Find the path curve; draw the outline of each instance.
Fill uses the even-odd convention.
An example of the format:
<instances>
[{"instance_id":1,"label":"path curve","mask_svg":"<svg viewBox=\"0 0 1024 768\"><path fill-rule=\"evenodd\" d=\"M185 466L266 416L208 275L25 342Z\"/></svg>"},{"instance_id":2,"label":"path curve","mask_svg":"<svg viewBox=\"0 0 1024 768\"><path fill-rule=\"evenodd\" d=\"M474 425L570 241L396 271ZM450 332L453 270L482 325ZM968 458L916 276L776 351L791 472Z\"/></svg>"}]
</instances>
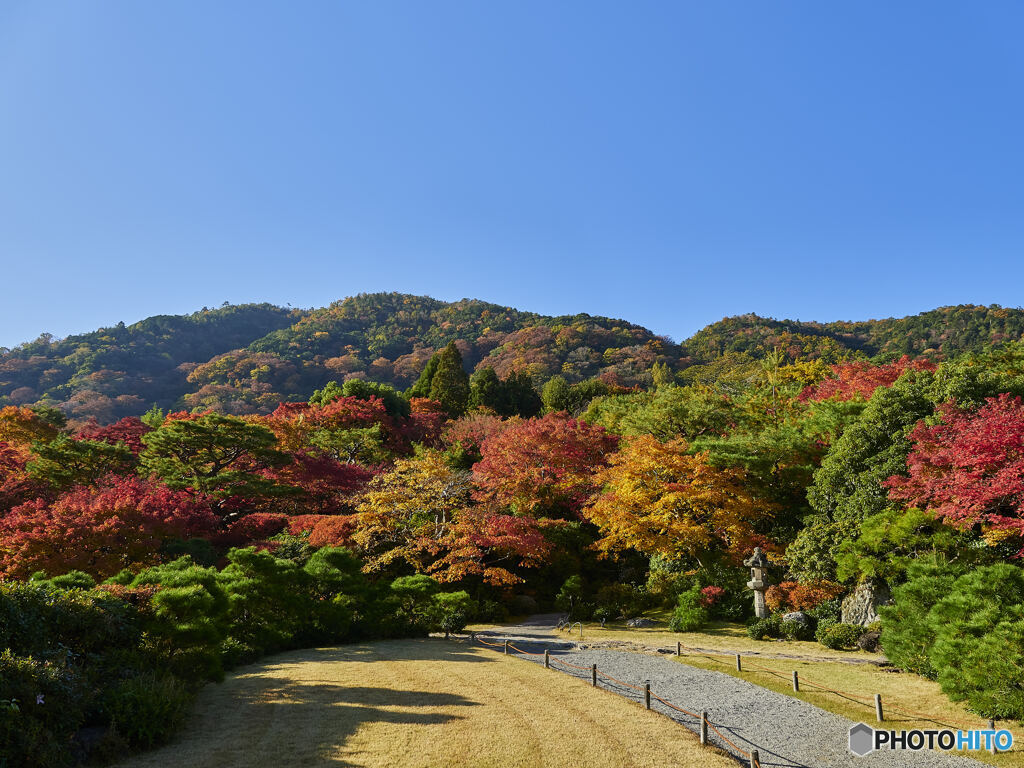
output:
<instances>
[{"instance_id":1,"label":"path curve","mask_svg":"<svg viewBox=\"0 0 1024 768\"><path fill-rule=\"evenodd\" d=\"M518 648L536 653L550 648L553 665L560 671L590 682L590 665L620 680L640 687L649 679L652 692L690 712L708 711L710 721L743 750L759 749L762 768L917 768L980 768L985 764L955 755L936 752L883 751L859 758L848 751L848 730L855 722L807 703L717 671L697 668L661 657L657 654L581 647L553 630L560 615L538 615L520 624L476 632L476 636L495 644L507 638ZM651 707L697 732L699 725L698 718L686 716L654 700ZM643 692L599 678L600 686L641 703ZM711 731L710 741L739 759L737 752ZM521 655L523 659L543 665L543 656ZM560 659L586 669L580 670L556 663Z\"/></svg>"}]
</instances>

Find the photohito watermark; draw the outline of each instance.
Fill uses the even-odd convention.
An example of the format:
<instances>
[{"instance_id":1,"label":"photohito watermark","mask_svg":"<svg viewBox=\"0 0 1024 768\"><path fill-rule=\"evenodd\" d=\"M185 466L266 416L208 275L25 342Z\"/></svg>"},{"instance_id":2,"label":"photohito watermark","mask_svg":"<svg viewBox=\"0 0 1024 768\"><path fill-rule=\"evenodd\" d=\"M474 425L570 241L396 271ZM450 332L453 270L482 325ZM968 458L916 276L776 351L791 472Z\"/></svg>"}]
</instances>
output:
<instances>
[{"instance_id":1,"label":"photohito watermark","mask_svg":"<svg viewBox=\"0 0 1024 768\"><path fill-rule=\"evenodd\" d=\"M865 756L877 750L905 750L918 751L926 749L946 751L957 750L1009 750L1013 745L1013 735L1009 730L983 729L953 731L952 729L918 729L898 731L894 730L876 729L864 723L858 723L849 729L849 749L854 755Z\"/></svg>"}]
</instances>

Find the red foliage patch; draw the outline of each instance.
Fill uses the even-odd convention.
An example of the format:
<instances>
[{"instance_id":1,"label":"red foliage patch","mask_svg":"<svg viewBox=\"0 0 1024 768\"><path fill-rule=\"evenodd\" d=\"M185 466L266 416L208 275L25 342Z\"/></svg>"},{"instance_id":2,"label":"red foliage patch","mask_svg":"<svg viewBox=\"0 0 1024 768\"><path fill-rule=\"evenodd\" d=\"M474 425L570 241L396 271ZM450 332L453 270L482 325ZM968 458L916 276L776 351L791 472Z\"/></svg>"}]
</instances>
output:
<instances>
[{"instance_id":1,"label":"red foliage patch","mask_svg":"<svg viewBox=\"0 0 1024 768\"><path fill-rule=\"evenodd\" d=\"M1017 535L1024 535L1024 405L1019 397L1003 394L989 400L976 412L960 409L952 402L939 407L943 422L932 427L920 422L909 436L914 447L907 459L908 477L893 476L884 483L889 489L890 498L921 508L961 529L968 529L978 524Z\"/></svg>"},{"instance_id":2,"label":"red foliage patch","mask_svg":"<svg viewBox=\"0 0 1024 768\"><path fill-rule=\"evenodd\" d=\"M78 569L97 577L110 576L126 567L153 564L158 561L161 542L169 537L188 538L207 535L216 529L219 519L191 493L171 490L159 482L131 477L111 476L95 487L75 487L52 503L39 499L19 505L0 521L0 558L5 576L22 579L40 568L55 575Z\"/></svg>"},{"instance_id":3,"label":"red foliage patch","mask_svg":"<svg viewBox=\"0 0 1024 768\"><path fill-rule=\"evenodd\" d=\"M809 610L841 595L845 591L842 585L822 580L807 582L802 584L794 581L788 581L775 585L770 586L765 593L766 604L773 612L797 610Z\"/></svg>"},{"instance_id":4,"label":"red foliage patch","mask_svg":"<svg viewBox=\"0 0 1024 768\"><path fill-rule=\"evenodd\" d=\"M721 600L725 593L724 588L718 586L710 585L700 589L700 602L703 607L711 607L715 605Z\"/></svg>"},{"instance_id":5,"label":"red foliage patch","mask_svg":"<svg viewBox=\"0 0 1024 768\"><path fill-rule=\"evenodd\" d=\"M311 528L309 539L309 544L316 547L327 546L352 546L352 535L356 532L358 515L340 515L335 516L324 517Z\"/></svg>"},{"instance_id":6,"label":"red foliage patch","mask_svg":"<svg viewBox=\"0 0 1024 768\"><path fill-rule=\"evenodd\" d=\"M481 446L481 461L473 466L474 479L479 489L477 499L511 506L519 513L559 515L564 514L578 514L584 503L595 490L594 473L606 464L606 455L615 450L619 439L601 428L567 416L563 413L553 413L537 419L531 419L486 439Z\"/></svg>"},{"instance_id":7,"label":"red foliage patch","mask_svg":"<svg viewBox=\"0 0 1024 768\"><path fill-rule=\"evenodd\" d=\"M102 427L94 419L78 430L74 438L82 440L89 440L107 443L113 445L122 442L137 455L144 448L141 437L152 430L137 417L126 417L112 424Z\"/></svg>"},{"instance_id":8,"label":"red foliage patch","mask_svg":"<svg viewBox=\"0 0 1024 768\"><path fill-rule=\"evenodd\" d=\"M806 387L799 395L800 400L820 401L828 399L849 400L858 397L868 400L879 386L890 386L904 373L909 370L936 370L937 365L927 360L914 360L905 355L898 360L887 364L879 365L864 361L837 364L832 366L832 377L817 384Z\"/></svg>"}]
</instances>

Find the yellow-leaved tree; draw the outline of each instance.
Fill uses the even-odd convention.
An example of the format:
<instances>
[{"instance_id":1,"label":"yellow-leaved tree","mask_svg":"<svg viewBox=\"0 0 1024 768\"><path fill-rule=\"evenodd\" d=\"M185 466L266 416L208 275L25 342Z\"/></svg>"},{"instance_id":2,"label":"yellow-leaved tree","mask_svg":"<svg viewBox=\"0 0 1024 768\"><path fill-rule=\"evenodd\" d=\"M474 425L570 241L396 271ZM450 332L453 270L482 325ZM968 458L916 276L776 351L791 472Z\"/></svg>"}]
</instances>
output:
<instances>
[{"instance_id":1,"label":"yellow-leaved tree","mask_svg":"<svg viewBox=\"0 0 1024 768\"><path fill-rule=\"evenodd\" d=\"M766 505L756 503L745 488L743 469L712 467L704 453L688 454L688 444L680 439L661 442L648 434L626 440L609 460L609 465L596 476L603 489L595 495L585 510L585 516L601 530L602 538L595 544L603 553L631 549L650 555L659 555L672 560L691 558L702 564L709 554L724 552L737 554L759 540L753 525L771 513Z\"/></svg>"}]
</instances>

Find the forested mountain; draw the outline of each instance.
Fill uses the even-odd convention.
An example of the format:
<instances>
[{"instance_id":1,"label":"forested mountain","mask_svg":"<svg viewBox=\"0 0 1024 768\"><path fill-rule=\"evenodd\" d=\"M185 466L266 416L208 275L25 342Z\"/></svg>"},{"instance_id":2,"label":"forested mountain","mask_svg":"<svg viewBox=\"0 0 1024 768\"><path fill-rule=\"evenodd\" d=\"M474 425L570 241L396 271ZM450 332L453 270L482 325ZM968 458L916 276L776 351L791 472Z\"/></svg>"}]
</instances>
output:
<instances>
[{"instance_id":1,"label":"forested mountain","mask_svg":"<svg viewBox=\"0 0 1024 768\"><path fill-rule=\"evenodd\" d=\"M226 413L269 412L282 400L304 399L331 380L359 377L403 388L413 383L432 354L454 340L470 370L491 365L502 378L514 371L528 374L538 388L555 374L572 383L595 377L626 387L650 385L655 362L676 374L693 365L736 359L743 362L779 347L790 359L819 359L830 363L849 358L893 359L905 353L946 357L1024 336L1024 310L967 305L942 308L906 318L849 322L819 323L763 318L752 314L722 319L679 345L631 322L588 315L551 317L470 299L449 303L425 297L393 293L357 295L315 310L291 310L264 304L204 309L188 316L156 316L128 326L124 324L58 340L46 336L0 353L0 405L56 405L74 419L106 422L141 413L154 404L164 408L212 408Z\"/></svg>"},{"instance_id":2,"label":"forested mountain","mask_svg":"<svg viewBox=\"0 0 1024 768\"><path fill-rule=\"evenodd\" d=\"M789 358L818 359L831 363L850 357L865 357L889 360L908 354L912 356L933 355L948 357L964 352L979 352L987 346L1024 337L1024 310L997 306L960 305L940 308L909 317L867 321L822 323L772 319L750 314L723 319L704 328L684 343L689 355L699 361L709 361L731 352L759 357L776 348L784 350Z\"/></svg>"}]
</instances>

